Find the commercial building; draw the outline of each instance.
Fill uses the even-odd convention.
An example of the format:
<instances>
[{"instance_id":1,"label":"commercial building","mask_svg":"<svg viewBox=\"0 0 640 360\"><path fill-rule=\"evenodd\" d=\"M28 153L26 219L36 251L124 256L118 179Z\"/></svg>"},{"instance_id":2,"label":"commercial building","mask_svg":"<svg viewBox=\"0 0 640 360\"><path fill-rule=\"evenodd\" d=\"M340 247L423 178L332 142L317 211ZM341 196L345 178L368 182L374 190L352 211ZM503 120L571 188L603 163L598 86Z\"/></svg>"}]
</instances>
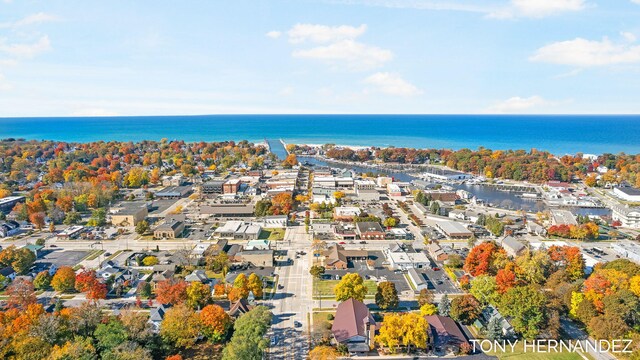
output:
<instances>
[{"instance_id":1,"label":"commercial building","mask_svg":"<svg viewBox=\"0 0 640 360\"><path fill-rule=\"evenodd\" d=\"M389 266L394 269L406 270L414 268L424 268L429 266L430 262L426 254L419 252L407 251L404 245L398 243L391 246L383 251L389 263Z\"/></svg>"},{"instance_id":2,"label":"commercial building","mask_svg":"<svg viewBox=\"0 0 640 360\"><path fill-rule=\"evenodd\" d=\"M415 268L410 268L407 273L409 279L411 283L413 288L418 292L424 289L428 289L429 288L429 284L424 275L416 270Z\"/></svg>"},{"instance_id":3,"label":"commercial building","mask_svg":"<svg viewBox=\"0 0 640 360\"><path fill-rule=\"evenodd\" d=\"M159 191L155 193L155 197L161 199L178 199L186 197L192 192L192 186L170 186Z\"/></svg>"},{"instance_id":4,"label":"commercial building","mask_svg":"<svg viewBox=\"0 0 640 360\"><path fill-rule=\"evenodd\" d=\"M254 240L258 239L261 231L262 227L258 225L249 223L245 223L244 221L227 221L224 225L218 228L214 232L214 236L220 238L234 239L241 240Z\"/></svg>"},{"instance_id":5,"label":"commercial building","mask_svg":"<svg viewBox=\"0 0 640 360\"><path fill-rule=\"evenodd\" d=\"M427 250L432 258L437 261L442 262L446 261L448 259L448 255L442 248L438 243L431 241L427 246Z\"/></svg>"},{"instance_id":6,"label":"commercial building","mask_svg":"<svg viewBox=\"0 0 640 360\"><path fill-rule=\"evenodd\" d=\"M15 234L19 233L20 229L20 225L17 221L10 220L6 221L0 222L0 238L2 238L15 235Z\"/></svg>"},{"instance_id":7,"label":"commercial building","mask_svg":"<svg viewBox=\"0 0 640 360\"><path fill-rule=\"evenodd\" d=\"M357 222L355 231L358 236L362 239L369 240L381 240L385 238L385 233L380 224L376 222Z\"/></svg>"},{"instance_id":8,"label":"commercial building","mask_svg":"<svg viewBox=\"0 0 640 360\"><path fill-rule=\"evenodd\" d=\"M474 234L463 225L457 222L451 221L439 221L435 223L435 227L446 236L450 238L469 238Z\"/></svg>"},{"instance_id":9,"label":"commercial building","mask_svg":"<svg viewBox=\"0 0 640 360\"><path fill-rule=\"evenodd\" d=\"M620 221L623 227L636 228L640 228L640 207L632 207L620 205L612 207L612 218L615 220Z\"/></svg>"},{"instance_id":10,"label":"commercial building","mask_svg":"<svg viewBox=\"0 0 640 360\"><path fill-rule=\"evenodd\" d=\"M62 240L66 240L73 239L77 238L81 233L85 231L85 230L84 226L79 225L76 225L69 227L64 230L56 235L57 238Z\"/></svg>"},{"instance_id":11,"label":"commercial building","mask_svg":"<svg viewBox=\"0 0 640 360\"><path fill-rule=\"evenodd\" d=\"M5 213L8 214L15 206L17 204L21 202L25 202L25 197L23 196L8 196L10 197L5 197L1 199L0 200L0 211Z\"/></svg>"},{"instance_id":12,"label":"commercial building","mask_svg":"<svg viewBox=\"0 0 640 360\"><path fill-rule=\"evenodd\" d=\"M551 210L551 220L553 225L577 225L577 221L575 216L571 212L567 210Z\"/></svg>"},{"instance_id":13,"label":"commercial building","mask_svg":"<svg viewBox=\"0 0 640 360\"><path fill-rule=\"evenodd\" d=\"M353 217L358 216L362 213L361 209L357 207L341 206L334 208L334 219L337 220L351 220Z\"/></svg>"},{"instance_id":14,"label":"commercial building","mask_svg":"<svg viewBox=\"0 0 640 360\"><path fill-rule=\"evenodd\" d=\"M396 184L390 183L391 184L387 184L387 192L389 196L396 196L394 197L400 196L402 195L402 191L400 187Z\"/></svg>"},{"instance_id":15,"label":"commercial building","mask_svg":"<svg viewBox=\"0 0 640 360\"><path fill-rule=\"evenodd\" d=\"M159 239L170 239L179 238L182 234L185 228L185 222L175 219L169 219L154 229L154 238Z\"/></svg>"},{"instance_id":16,"label":"commercial building","mask_svg":"<svg viewBox=\"0 0 640 360\"><path fill-rule=\"evenodd\" d=\"M325 251L324 255L325 259L325 267L331 269L348 269L348 263L354 260L368 260L368 252L365 250L346 250L341 246L336 244Z\"/></svg>"},{"instance_id":17,"label":"commercial building","mask_svg":"<svg viewBox=\"0 0 640 360\"><path fill-rule=\"evenodd\" d=\"M612 249L616 252L622 257L626 258L640 265L640 245L629 241L620 241L612 244Z\"/></svg>"},{"instance_id":18,"label":"commercial building","mask_svg":"<svg viewBox=\"0 0 640 360\"><path fill-rule=\"evenodd\" d=\"M223 184L226 182L223 180L212 180L206 182L201 185L201 193L206 195L221 194L223 193Z\"/></svg>"},{"instance_id":19,"label":"commercial building","mask_svg":"<svg viewBox=\"0 0 640 360\"><path fill-rule=\"evenodd\" d=\"M237 253L236 257L240 259L241 262L253 264L254 266L273 267L274 265L274 250L244 250Z\"/></svg>"},{"instance_id":20,"label":"commercial building","mask_svg":"<svg viewBox=\"0 0 640 360\"><path fill-rule=\"evenodd\" d=\"M223 184L223 193L226 194L236 194L240 188L242 182L238 179L231 179L229 180Z\"/></svg>"},{"instance_id":21,"label":"commercial building","mask_svg":"<svg viewBox=\"0 0 640 360\"><path fill-rule=\"evenodd\" d=\"M181 186L185 184L186 182L186 178L181 174L176 174L172 176L166 176L162 177L162 185L166 187L175 186Z\"/></svg>"},{"instance_id":22,"label":"commercial building","mask_svg":"<svg viewBox=\"0 0 640 360\"><path fill-rule=\"evenodd\" d=\"M256 219L253 223L261 226L264 228L284 228L288 226L288 215L273 215L271 216L267 216Z\"/></svg>"},{"instance_id":23,"label":"commercial building","mask_svg":"<svg viewBox=\"0 0 640 360\"><path fill-rule=\"evenodd\" d=\"M617 187L613 189L613 193L620 198L627 201L634 202L640 202L640 189L635 188L631 187Z\"/></svg>"},{"instance_id":24,"label":"commercial building","mask_svg":"<svg viewBox=\"0 0 640 360\"><path fill-rule=\"evenodd\" d=\"M379 201L381 196L379 191L374 189L373 190L361 189L357 189L356 191L356 195L359 200L368 201Z\"/></svg>"},{"instance_id":25,"label":"commercial building","mask_svg":"<svg viewBox=\"0 0 640 360\"><path fill-rule=\"evenodd\" d=\"M113 225L118 226L136 226L138 223L146 218L148 214L147 205L144 203L135 202L133 203L122 203L120 207L112 211L111 217L111 221Z\"/></svg>"},{"instance_id":26,"label":"commercial building","mask_svg":"<svg viewBox=\"0 0 640 360\"><path fill-rule=\"evenodd\" d=\"M376 184L373 180L369 179L364 179L362 180L355 180L354 182L354 186L355 190L371 190L375 189L376 185Z\"/></svg>"},{"instance_id":27,"label":"commercial building","mask_svg":"<svg viewBox=\"0 0 640 360\"><path fill-rule=\"evenodd\" d=\"M210 206L201 206L200 211L201 215L207 215L215 217L246 217L253 216L254 212L254 205L252 204L232 203L234 204L217 204Z\"/></svg>"}]
</instances>

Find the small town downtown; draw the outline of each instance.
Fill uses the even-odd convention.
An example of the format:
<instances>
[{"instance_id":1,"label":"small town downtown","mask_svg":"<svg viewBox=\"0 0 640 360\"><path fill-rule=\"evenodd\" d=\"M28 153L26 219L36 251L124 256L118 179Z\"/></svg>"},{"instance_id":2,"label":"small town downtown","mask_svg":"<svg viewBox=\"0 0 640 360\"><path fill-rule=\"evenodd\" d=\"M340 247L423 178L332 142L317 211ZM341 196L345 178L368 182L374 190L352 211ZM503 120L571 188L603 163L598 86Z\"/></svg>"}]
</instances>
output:
<instances>
[{"instance_id":1,"label":"small town downtown","mask_svg":"<svg viewBox=\"0 0 640 360\"><path fill-rule=\"evenodd\" d=\"M569 340L538 339L534 340L522 340L524 353L548 353L571 352L587 352L591 351L599 353L604 353L608 352L622 354L632 353L632 340L628 339L599 340L591 342L587 340ZM515 350L521 340L487 340L471 339L470 341L473 347L473 351L480 350L484 352L503 352L501 353L515 352Z\"/></svg>"}]
</instances>

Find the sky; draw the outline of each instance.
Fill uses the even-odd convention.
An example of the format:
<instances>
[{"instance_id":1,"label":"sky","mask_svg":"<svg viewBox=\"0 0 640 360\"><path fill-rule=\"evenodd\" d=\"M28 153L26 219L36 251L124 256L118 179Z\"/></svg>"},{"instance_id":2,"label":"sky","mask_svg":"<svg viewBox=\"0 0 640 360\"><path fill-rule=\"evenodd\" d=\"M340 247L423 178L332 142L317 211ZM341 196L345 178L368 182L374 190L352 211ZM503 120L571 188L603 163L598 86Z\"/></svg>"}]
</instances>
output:
<instances>
[{"instance_id":1,"label":"sky","mask_svg":"<svg viewBox=\"0 0 640 360\"><path fill-rule=\"evenodd\" d=\"M0 117L229 114L388 113L453 114L520 113L529 114L640 114L640 0L293 0L289 1L121 0L0 0Z\"/></svg>"}]
</instances>

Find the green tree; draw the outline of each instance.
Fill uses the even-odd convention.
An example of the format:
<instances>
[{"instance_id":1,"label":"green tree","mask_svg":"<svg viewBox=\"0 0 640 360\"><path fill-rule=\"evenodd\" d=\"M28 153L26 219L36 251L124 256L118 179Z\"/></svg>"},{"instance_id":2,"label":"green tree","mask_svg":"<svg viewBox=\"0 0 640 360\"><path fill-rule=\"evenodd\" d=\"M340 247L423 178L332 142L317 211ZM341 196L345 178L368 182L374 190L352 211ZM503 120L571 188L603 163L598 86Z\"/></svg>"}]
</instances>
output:
<instances>
[{"instance_id":1,"label":"green tree","mask_svg":"<svg viewBox=\"0 0 640 360\"><path fill-rule=\"evenodd\" d=\"M249 360L261 360L263 356L263 351L268 347L268 342L264 336L270 327L272 316L271 312L265 306L258 306L250 311L240 316L236 321L234 325L234 332L232 338L223 351L223 360L234 360L238 359Z\"/></svg>"},{"instance_id":2,"label":"green tree","mask_svg":"<svg viewBox=\"0 0 640 360\"><path fill-rule=\"evenodd\" d=\"M322 266L318 265L314 265L310 268L309 272L314 278L319 279L325 272L325 268Z\"/></svg>"},{"instance_id":3,"label":"green tree","mask_svg":"<svg viewBox=\"0 0 640 360\"><path fill-rule=\"evenodd\" d=\"M66 213L64 220L63 219L63 224L67 225L78 224L81 220L81 215L80 213L75 211L71 211L71 212Z\"/></svg>"},{"instance_id":4,"label":"green tree","mask_svg":"<svg viewBox=\"0 0 640 360\"><path fill-rule=\"evenodd\" d=\"M445 294L442 298L438 306L438 313L443 316L450 316L451 302L449 299L447 294Z\"/></svg>"},{"instance_id":5,"label":"green tree","mask_svg":"<svg viewBox=\"0 0 640 360\"><path fill-rule=\"evenodd\" d=\"M106 210L103 208L98 208L92 211L92 215L88 222L87 223L88 226L104 226L106 223Z\"/></svg>"},{"instance_id":6,"label":"green tree","mask_svg":"<svg viewBox=\"0 0 640 360\"><path fill-rule=\"evenodd\" d=\"M482 275L475 278L471 281L471 287L469 292L484 305L495 304L498 297L496 281L494 277L486 275Z\"/></svg>"},{"instance_id":7,"label":"green tree","mask_svg":"<svg viewBox=\"0 0 640 360\"><path fill-rule=\"evenodd\" d=\"M487 325L486 334L487 338L491 340L498 341L502 340L503 338L503 331L501 322L498 318L498 317L491 318L491 319Z\"/></svg>"},{"instance_id":8,"label":"green tree","mask_svg":"<svg viewBox=\"0 0 640 360\"><path fill-rule=\"evenodd\" d=\"M364 285L364 281L360 275L356 273L347 273L335 287L334 290L335 296L337 301L345 301L352 298L359 301L363 301L367 294L367 289Z\"/></svg>"},{"instance_id":9,"label":"green tree","mask_svg":"<svg viewBox=\"0 0 640 360\"><path fill-rule=\"evenodd\" d=\"M128 336L127 332L123 324L119 320L112 318L106 324L104 323L99 324L96 328L93 335L97 342L97 348L104 352L112 349L127 340Z\"/></svg>"},{"instance_id":10,"label":"green tree","mask_svg":"<svg viewBox=\"0 0 640 360\"><path fill-rule=\"evenodd\" d=\"M378 284L377 291L375 295L375 301L377 306L384 310L397 308L399 301L398 295L397 291L393 282L385 281Z\"/></svg>"},{"instance_id":11,"label":"green tree","mask_svg":"<svg viewBox=\"0 0 640 360\"><path fill-rule=\"evenodd\" d=\"M224 269L229 267L229 258L226 252L221 251L216 255L207 257L205 261L208 269L216 272L220 272Z\"/></svg>"},{"instance_id":12,"label":"green tree","mask_svg":"<svg viewBox=\"0 0 640 360\"><path fill-rule=\"evenodd\" d=\"M39 272L34 279L33 283L35 288L39 290L43 290L49 288L51 281L52 278L48 270L44 270L44 271Z\"/></svg>"},{"instance_id":13,"label":"green tree","mask_svg":"<svg viewBox=\"0 0 640 360\"><path fill-rule=\"evenodd\" d=\"M140 235L142 235L149 231L149 223L145 220L141 220L136 226L135 228L136 232Z\"/></svg>"},{"instance_id":14,"label":"green tree","mask_svg":"<svg viewBox=\"0 0 640 360\"><path fill-rule=\"evenodd\" d=\"M537 287L532 285L515 287L509 289L502 297L499 309L503 316L509 316L513 319L511 322L515 330L521 334L525 339L532 339L539 335L546 323L546 317L545 312L547 299L545 293Z\"/></svg>"}]
</instances>

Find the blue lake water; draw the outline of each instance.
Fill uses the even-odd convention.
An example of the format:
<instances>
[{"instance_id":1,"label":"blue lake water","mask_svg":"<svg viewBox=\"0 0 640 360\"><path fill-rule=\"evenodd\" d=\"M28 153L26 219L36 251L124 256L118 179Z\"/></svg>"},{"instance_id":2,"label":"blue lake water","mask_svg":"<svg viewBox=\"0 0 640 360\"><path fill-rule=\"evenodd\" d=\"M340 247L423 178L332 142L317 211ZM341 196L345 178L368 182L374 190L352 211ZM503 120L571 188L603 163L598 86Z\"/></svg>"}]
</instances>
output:
<instances>
[{"instance_id":1,"label":"blue lake water","mask_svg":"<svg viewBox=\"0 0 640 360\"><path fill-rule=\"evenodd\" d=\"M437 115L212 115L205 116L94 117L88 118L0 118L0 138L18 138L80 142L119 140L118 141L159 140L164 138L190 141L211 141L234 140L262 141L266 138L273 139L283 139L290 143L331 143L335 144L457 149L464 148L476 149L481 146L493 149L536 149L547 150L559 155L578 152L598 154L608 152L640 153L640 115L587 116Z\"/></svg>"}]
</instances>

